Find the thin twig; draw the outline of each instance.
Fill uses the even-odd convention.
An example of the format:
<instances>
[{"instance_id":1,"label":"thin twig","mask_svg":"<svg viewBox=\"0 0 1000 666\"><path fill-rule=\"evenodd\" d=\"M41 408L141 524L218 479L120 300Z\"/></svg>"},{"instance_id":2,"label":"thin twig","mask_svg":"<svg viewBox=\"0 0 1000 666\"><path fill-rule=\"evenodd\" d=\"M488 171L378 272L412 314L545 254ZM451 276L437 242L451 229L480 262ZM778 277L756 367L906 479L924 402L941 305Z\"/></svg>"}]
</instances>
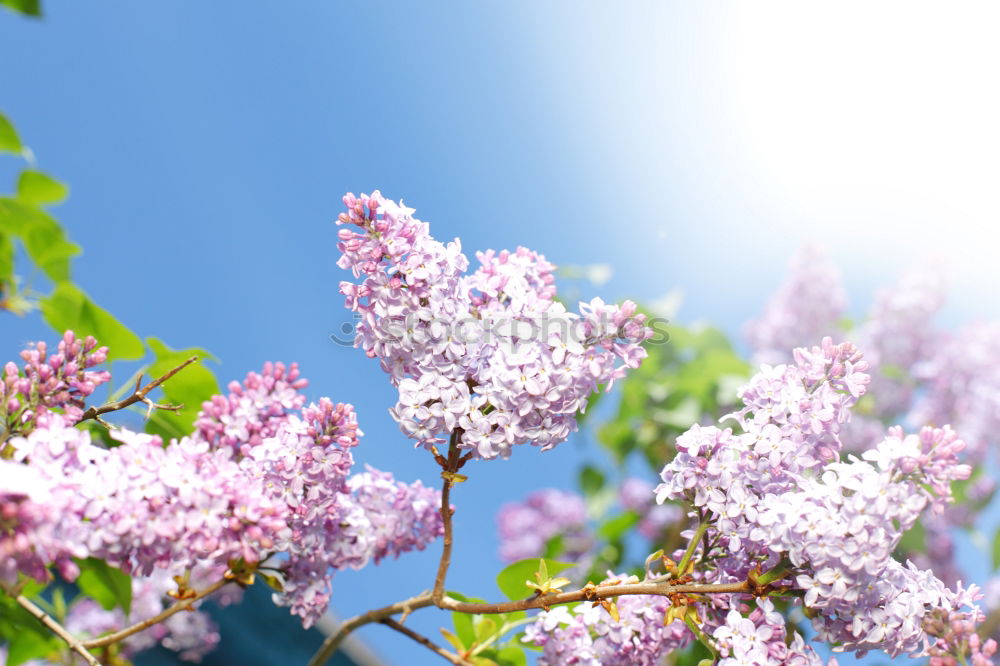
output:
<instances>
[{"instance_id":1,"label":"thin twig","mask_svg":"<svg viewBox=\"0 0 1000 666\"><path fill-rule=\"evenodd\" d=\"M434 643L426 637L408 628L391 618L385 618L379 621L385 625L405 635L429 649L457 666L470 666L471 663L459 655L444 649Z\"/></svg>"},{"instance_id":2,"label":"thin twig","mask_svg":"<svg viewBox=\"0 0 1000 666\"><path fill-rule=\"evenodd\" d=\"M748 580L738 583L716 584L693 583L689 584L674 584L668 582L589 586L577 590L533 597L521 600L496 603L482 603L462 602L446 596L437 606L443 609L470 614L496 614L541 608L546 609L554 605L584 601L593 601L627 595L651 595L668 596L674 594L749 594L754 591Z\"/></svg>"},{"instance_id":3,"label":"thin twig","mask_svg":"<svg viewBox=\"0 0 1000 666\"><path fill-rule=\"evenodd\" d=\"M15 598L18 604L26 610L66 643L70 648L84 659L89 666L101 666L99 661L90 653L85 645L71 634L56 620L26 597L19 594Z\"/></svg>"},{"instance_id":4,"label":"thin twig","mask_svg":"<svg viewBox=\"0 0 1000 666\"><path fill-rule=\"evenodd\" d=\"M171 378L185 367L198 360L198 356L192 356L162 376L143 387L141 386L143 375L139 373L135 388L131 395L123 399L111 402L99 407L91 407L84 412L77 423L92 419L110 429L110 425L101 418L103 414L124 409L140 401L147 405L147 420L155 409L174 411L179 411L184 405L164 405L154 402L147 397L148 393Z\"/></svg>"},{"instance_id":5,"label":"thin twig","mask_svg":"<svg viewBox=\"0 0 1000 666\"><path fill-rule=\"evenodd\" d=\"M118 642L165 620L178 612L186 610L198 601L214 593L233 580L230 576L226 576L193 596L176 602L157 615L139 622L117 632L82 643L87 648L94 648L103 647Z\"/></svg>"},{"instance_id":6,"label":"thin twig","mask_svg":"<svg viewBox=\"0 0 1000 666\"><path fill-rule=\"evenodd\" d=\"M450 491L454 481L454 476L461 463L458 445L458 439L462 433L461 429L456 428L450 436L448 455L442 474L444 481L442 490L440 511L444 529L442 553L432 593L433 598L436 604L440 604L444 596L445 581L450 562L453 540L452 509L450 503Z\"/></svg>"},{"instance_id":7,"label":"thin twig","mask_svg":"<svg viewBox=\"0 0 1000 666\"><path fill-rule=\"evenodd\" d=\"M321 666L334 654L341 643L352 631L364 625L375 622L399 613L408 614L414 610L434 605L430 591L420 595L382 608L373 610L347 620L342 623L338 630L326 638L321 646L308 663L308 666Z\"/></svg>"}]
</instances>

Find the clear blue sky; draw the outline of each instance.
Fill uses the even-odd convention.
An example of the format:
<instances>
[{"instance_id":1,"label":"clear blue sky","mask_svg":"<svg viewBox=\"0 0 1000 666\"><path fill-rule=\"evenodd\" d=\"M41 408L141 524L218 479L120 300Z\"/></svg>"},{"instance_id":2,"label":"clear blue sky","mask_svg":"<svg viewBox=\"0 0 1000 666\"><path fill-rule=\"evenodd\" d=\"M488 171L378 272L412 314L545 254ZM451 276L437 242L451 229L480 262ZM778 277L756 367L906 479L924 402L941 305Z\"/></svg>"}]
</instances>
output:
<instances>
[{"instance_id":1,"label":"clear blue sky","mask_svg":"<svg viewBox=\"0 0 1000 666\"><path fill-rule=\"evenodd\" d=\"M0 103L47 171L71 184L71 200L55 211L86 252L75 264L75 279L100 303L138 332L178 346L201 345L220 357L219 379L239 378L266 360L297 360L312 383L308 394L356 403L366 437L356 457L405 478L436 478L429 456L411 449L386 413L395 394L374 362L327 339L347 318L338 292L334 224L342 192L380 190L407 201L443 240L461 236L466 251L527 245L559 264L610 263L616 276L592 295L652 300L677 287L685 293L681 319L709 318L735 334L779 280L789 253L804 240L825 240L844 269L859 314L873 287L930 252L946 250L956 264L953 320L998 316L995 240L999 104L989 65L998 61L996 10L958 3L944 16L931 5L838 4L836 10L769 2L753 6L665 3L405 2L149 2L50 0L40 23L0 12ZM498 505L543 484L570 486L581 456L597 453L579 437L551 453L520 450L511 461L474 465L456 496L458 540L450 587L491 598L497 561L492 519ZM420 591L431 583L436 550L335 579L335 606L343 616ZM8 358L27 340L52 336L35 316L0 324L0 342ZM370 627L361 634L395 664L425 658L392 632ZM413 623L434 635L446 617L426 612ZM9 178L17 164L0 160L0 177Z\"/></svg>"}]
</instances>

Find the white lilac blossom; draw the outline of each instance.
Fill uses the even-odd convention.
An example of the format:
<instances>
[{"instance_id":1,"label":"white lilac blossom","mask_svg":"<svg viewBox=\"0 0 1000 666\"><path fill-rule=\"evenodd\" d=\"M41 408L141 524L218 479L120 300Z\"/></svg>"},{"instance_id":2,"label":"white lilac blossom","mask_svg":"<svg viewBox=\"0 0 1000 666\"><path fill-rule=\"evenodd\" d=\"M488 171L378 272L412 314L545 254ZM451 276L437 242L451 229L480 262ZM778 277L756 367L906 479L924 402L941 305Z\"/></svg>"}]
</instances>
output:
<instances>
[{"instance_id":1,"label":"white lilac blossom","mask_svg":"<svg viewBox=\"0 0 1000 666\"><path fill-rule=\"evenodd\" d=\"M813 648L806 644L800 634L793 632L789 641L785 618L774 609L773 601L766 598L757 599L754 610L747 615L741 608L731 608L725 616L725 621L712 630L712 636L720 657L717 663L721 666L823 666L823 661ZM831 659L830 666L836 666L836 661Z\"/></svg>"},{"instance_id":2,"label":"white lilac blossom","mask_svg":"<svg viewBox=\"0 0 1000 666\"><path fill-rule=\"evenodd\" d=\"M502 561L511 562L544 555L547 542L556 537L561 537L562 551L560 557L567 561L577 561L587 553L595 541L587 528L587 511L585 499L576 493L547 487L533 492L520 502L511 502L503 505L497 513L496 519L500 541L499 554Z\"/></svg>"},{"instance_id":3,"label":"white lilac blossom","mask_svg":"<svg viewBox=\"0 0 1000 666\"><path fill-rule=\"evenodd\" d=\"M664 655L682 648L692 640L692 634L680 619L664 624L664 618L671 605L666 597L652 595L630 595L616 598L618 619L613 618L602 606L582 602L572 609L562 606L540 613L533 624L526 628L524 641L543 648L538 660L539 666L653 666L661 663ZM604 582L625 581L627 577L611 575L609 571L609 578Z\"/></svg>"},{"instance_id":4,"label":"white lilac blossom","mask_svg":"<svg viewBox=\"0 0 1000 666\"><path fill-rule=\"evenodd\" d=\"M843 317L847 303L847 296L843 286L840 272L823 251L813 246L805 246L796 253L790 262L788 275L766 305L761 317L746 324L746 336L754 353L754 361L775 364L789 361L789 351L837 333L839 320Z\"/></svg>"},{"instance_id":5,"label":"white lilac blossom","mask_svg":"<svg viewBox=\"0 0 1000 666\"><path fill-rule=\"evenodd\" d=\"M640 344L652 334L633 302L609 306L599 299L581 305L577 315L554 300L553 265L530 250L479 253L480 269L467 275L468 262L458 240L444 244L430 237L428 225L412 217L413 210L374 194L343 197L348 210L339 216L341 255L337 263L362 281L340 283L347 307L360 315L355 344L377 359L399 390L399 400L390 412L406 435L429 448L460 431L457 444L480 458L508 457L515 445L531 443L546 450L558 445L577 427L575 415L586 408L589 395L603 385L608 387L646 355Z\"/></svg>"}]
</instances>

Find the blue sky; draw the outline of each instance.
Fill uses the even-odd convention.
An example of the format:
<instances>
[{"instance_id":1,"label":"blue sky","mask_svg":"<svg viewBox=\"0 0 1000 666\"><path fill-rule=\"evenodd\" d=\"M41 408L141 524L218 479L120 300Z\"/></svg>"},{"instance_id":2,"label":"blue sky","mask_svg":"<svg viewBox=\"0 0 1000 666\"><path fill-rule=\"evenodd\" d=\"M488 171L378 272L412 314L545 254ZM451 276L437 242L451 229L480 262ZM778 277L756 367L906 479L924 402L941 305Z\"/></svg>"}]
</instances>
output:
<instances>
[{"instance_id":1,"label":"blue sky","mask_svg":"<svg viewBox=\"0 0 1000 666\"><path fill-rule=\"evenodd\" d=\"M173 346L201 345L218 355L220 380L238 379L267 360L297 360L312 383L308 394L356 403L366 437L356 457L406 478L436 478L430 457L410 448L386 413L395 394L374 362L327 339L348 318L337 290L335 219L343 192L377 189L414 207L439 239L461 236L465 250L530 246L558 264L611 264L615 277L587 295L652 300L675 288L684 291L683 321L707 317L735 335L779 281L789 254L806 239L825 242L843 268L859 315L874 288L908 265L936 253L950 254L955 273L950 321L998 316L996 240L1000 99L990 63L998 62L997 10L986 4L956 3L944 14L932 4L839 3L824 9L791 3L731 4L669 3L391 2L200 3L49 0L42 22L0 13L0 107L14 121L42 168L72 185L71 199L55 212L86 252L75 264L75 278L95 299L143 336L156 335ZM456 496L458 539L451 588L494 597L495 547L493 515L498 505L543 484L570 486L581 457L600 455L579 437L552 452L518 451L511 461L475 465ZM345 616L419 591L431 583L436 549L376 568L337 576L334 607ZM0 341L10 357L24 341L52 336L38 320L4 318ZM396 663L415 663L412 646L384 629L369 628L361 634ZM434 635L445 617L428 612L413 622ZM0 177L11 177L17 164L0 160Z\"/></svg>"}]
</instances>

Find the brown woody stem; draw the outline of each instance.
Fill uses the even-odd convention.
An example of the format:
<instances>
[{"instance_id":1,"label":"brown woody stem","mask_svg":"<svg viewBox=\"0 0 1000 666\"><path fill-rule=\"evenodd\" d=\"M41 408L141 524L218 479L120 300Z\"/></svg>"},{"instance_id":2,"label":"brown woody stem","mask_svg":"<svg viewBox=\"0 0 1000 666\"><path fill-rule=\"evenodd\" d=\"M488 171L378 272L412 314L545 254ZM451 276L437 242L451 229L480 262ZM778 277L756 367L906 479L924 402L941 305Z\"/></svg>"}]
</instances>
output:
<instances>
[{"instance_id":1,"label":"brown woody stem","mask_svg":"<svg viewBox=\"0 0 1000 666\"><path fill-rule=\"evenodd\" d=\"M231 578L227 576L189 598L183 599L178 601L157 615L132 625L117 632L83 643L84 647L92 649L106 646L118 642L165 620L178 612L189 609L196 602L214 593L230 582Z\"/></svg>"},{"instance_id":2,"label":"brown woody stem","mask_svg":"<svg viewBox=\"0 0 1000 666\"><path fill-rule=\"evenodd\" d=\"M171 378L184 368L198 360L198 356L192 356L162 376L154 380L145 386L141 386L143 375L139 375L136 382L136 386L132 394L121 400L110 402L102 406L87 408L77 423L92 419L107 427L111 427L101 418L104 414L124 409L136 403L141 402L147 405L147 419L154 409L177 411L184 405L164 405L156 403L147 397L150 392Z\"/></svg>"},{"instance_id":3,"label":"brown woody stem","mask_svg":"<svg viewBox=\"0 0 1000 666\"><path fill-rule=\"evenodd\" d=\"M385 625L405 635L439 655L457 666L470 666L471 662L454 653L447 651L434 643L426 637L408 628L391 618L385 618L379 621Z\"/></svg>"},{"instance_id":4,"label":"brown woody stem","mask_svg":"<svg viewBox=\"0 0 1000 666\"><path fill-rule=\"evenodd\" d=\"M90 666L100 666L100 662L90 653L85 645L71 634L58 622L24 595L18 594L15 598L18 604L38 620L47 628L60 638Z\"/></svg>"}]
</instances>

